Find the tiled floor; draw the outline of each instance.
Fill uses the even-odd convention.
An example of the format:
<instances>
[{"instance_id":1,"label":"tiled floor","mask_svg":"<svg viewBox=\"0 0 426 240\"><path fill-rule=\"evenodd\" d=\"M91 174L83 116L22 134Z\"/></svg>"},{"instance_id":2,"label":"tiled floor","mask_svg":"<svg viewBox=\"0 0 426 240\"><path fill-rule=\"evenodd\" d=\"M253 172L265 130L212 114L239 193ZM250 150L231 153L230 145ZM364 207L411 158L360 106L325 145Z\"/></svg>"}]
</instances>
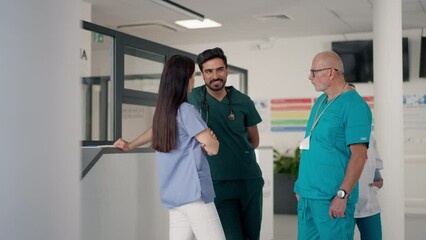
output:
<instances>
[{"instance_id":1,"label":"tiled floor","mask_svg":"<svg viewBox=\"0 0 426 240\"><path fill-rule=\"evenodd\" d=\"M274 240L297 240L297 215L290 215L274 214ZM415 215L411 214L405 214L405 239L410 240L426 240L426 215L422 214ZM357 229L355 231L354 240L359 240L359 233Z\"/></svg>"},{"instance_id":2,"label":"tiled floor","mask_svg":"<svg viewBox=\"0 0 426 240\"><path fill-rule=\"evenodd\" d=\"M293 215L275 214L274 217L274 240L296 240L297 238L297 215Z\"/></svg>"},{"instance_id":3,"label":"tiled floor","mask_svg":"<svg viewBox=\"0 0 426 240\"><path fill-rule=\"evenodd\" d=\"M297 215L293 215L275 214L274 217L274 239L272 240L296 240L297 238ZM359 239L359 235L357 231L355 231L355 236L354 240L355 240Z\"/></svg>"}]
</instances>

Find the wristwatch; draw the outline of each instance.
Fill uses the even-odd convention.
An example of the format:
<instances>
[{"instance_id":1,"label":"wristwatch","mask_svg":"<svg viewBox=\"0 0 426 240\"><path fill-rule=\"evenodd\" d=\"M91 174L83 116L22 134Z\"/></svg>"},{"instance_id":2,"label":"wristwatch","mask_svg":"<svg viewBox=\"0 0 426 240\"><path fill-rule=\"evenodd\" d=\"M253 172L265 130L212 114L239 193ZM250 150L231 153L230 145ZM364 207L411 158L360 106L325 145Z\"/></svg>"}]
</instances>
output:
<instances>
[{"instance_id":1,"label":"wristwatch","mask_svg":"<svg viewBox=\"0 0 426 240\"><path fill-rule=\"evenodd\" d=\"M349 193L348 193L343 189L339 189L336 194L337 197L341 199L348 199L350 195Z\"/></svg>"}]
</instances>

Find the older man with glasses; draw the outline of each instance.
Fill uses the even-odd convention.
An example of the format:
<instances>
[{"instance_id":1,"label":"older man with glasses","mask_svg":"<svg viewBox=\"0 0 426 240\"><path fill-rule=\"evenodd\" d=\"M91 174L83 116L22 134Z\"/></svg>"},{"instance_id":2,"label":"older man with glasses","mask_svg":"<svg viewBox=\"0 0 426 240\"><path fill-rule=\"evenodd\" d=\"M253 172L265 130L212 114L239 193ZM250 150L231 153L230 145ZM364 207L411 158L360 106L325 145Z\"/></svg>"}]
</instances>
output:
<instances>
[{"instance_id":1,"label":"older man with glasses","mask_svg":"<svg viewBox=\"0 0 426 240\"><path fill-rule=\"evenodd\" d=\"M354 239L354 217L355 205L358 199L358 182L367 158L367 151L371 130L372 117L370 108L360 95L345 81L343 64L340 58L335 52L328 51L319 53L313 59L309 77L316 91L325 92L317 100L311 111L304 140L299 144L302 150L299 174L295 187L296 196L298 200L298 240L329 239Z\"/></svg>"}]
</instances>

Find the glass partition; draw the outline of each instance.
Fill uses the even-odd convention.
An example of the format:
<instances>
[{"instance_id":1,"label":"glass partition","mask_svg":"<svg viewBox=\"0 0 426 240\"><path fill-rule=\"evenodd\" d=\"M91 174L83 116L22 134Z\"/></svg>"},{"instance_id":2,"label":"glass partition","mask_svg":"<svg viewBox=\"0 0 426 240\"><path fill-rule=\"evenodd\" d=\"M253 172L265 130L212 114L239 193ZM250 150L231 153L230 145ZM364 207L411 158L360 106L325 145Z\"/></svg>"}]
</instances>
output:
<instances>
[{"instance_id":1,"label":"glass partition","mask_svg":"<svg viewBox=\"0 0 426 240\"><path fill-rule=\"evenodd\" d=\"M83 100L83 145L98 145L111 144L117 139L121 137L127 140L131 140L152 125L152 118L156 101L162 70L167 58L175 54L180 54L190 57L195 61L196 55L113 30L88 22L82 21L82 38L80 51ZM247 94L247 70L229 65L228 85L232 85L241 91ZM196 86L205 84L196 66Z\"/></svg>"},{"instance_id":2,"label":"glass partition","mask_svg":"<svg viewBox=\"0 0 426 240\"><path fill-rule=\"evenodd\" d=\"M83 94L83 131L82 135L84 141L103 141L112 140L112 101L111 103L113 86L111 81L113 74L113 68L112 64L113 54L113 38L93 31L82 30L82 39L80 53L82 88Z\"/></svg>"},{"instance_id":3,"label":"glass partition","mask_svg":"<svg viewBox=\"0 0 426 240\"><path fill-rule=\"evenodd\" d=\"M124 69L125 73L124 86L125 89L131 89L145 92L158 93L160 79L163 68L163 62L165 61L165 57L160 55L141 50L135 48L125 47Z\"/></svg>"},{"instance_id":4,"label":"glass partition","mask_svg":"<svg viewBox=\"0 0 426 240\"><path fill-rule=\"evenodd\" d=\"M152 124L152 120L155 109L155 107L130 104L122 104L122 135L123 139L133 140L143 132L149 128L150 128Z\"/></svg>"}]
</instances>

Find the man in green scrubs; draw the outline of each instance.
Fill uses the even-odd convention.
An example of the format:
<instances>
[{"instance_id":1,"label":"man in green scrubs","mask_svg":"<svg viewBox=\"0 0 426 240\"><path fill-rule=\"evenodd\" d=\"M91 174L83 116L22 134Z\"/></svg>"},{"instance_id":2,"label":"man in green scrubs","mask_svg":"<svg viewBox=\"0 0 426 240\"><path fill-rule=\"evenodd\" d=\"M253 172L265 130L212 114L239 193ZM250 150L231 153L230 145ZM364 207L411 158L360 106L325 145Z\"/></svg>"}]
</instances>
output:
<instances>
[{"instance_id":1,"label":"man in green scrubs","mask_svg":"<svg viewBox=\"0 0 426 240\"><path fill-rule=\"evenodd\" d=\"M228 73L227 59L221 48L207 49L199 55L197 60L205 85L193 89L187 100L198 108L202 117L215 134L220 142L219 153L215 156L208 156L213 181L216 195L215 203L227 240L259 240L262 214L262 190L264 183L259 165L257 163L254 150L259 144L259 136L257 124L261 122L261 118L256 109L252 100L246 95L232 87L225 87Z\"/></svg>"},{"instance_id":2,"label":"man in green scrubs","mask_svg":"<svg viewBox=\"0 0 426 240\"><path fill-rule=\"evenodd\" d=\"M300 145L302 151L298 178L295 185L295 191L298 198L298 240L333 239L352 240L354 233L354 217L355 205L358 199L358 182L367 158L367 151L371 130L372 117L370 108L360 95L345 81L343 65L339 56L333 52L321 52L314 57L309 77L316 90L324 92L317 100L312 109L308 123L305 138Z\"/></svg>"}]
</instances>

